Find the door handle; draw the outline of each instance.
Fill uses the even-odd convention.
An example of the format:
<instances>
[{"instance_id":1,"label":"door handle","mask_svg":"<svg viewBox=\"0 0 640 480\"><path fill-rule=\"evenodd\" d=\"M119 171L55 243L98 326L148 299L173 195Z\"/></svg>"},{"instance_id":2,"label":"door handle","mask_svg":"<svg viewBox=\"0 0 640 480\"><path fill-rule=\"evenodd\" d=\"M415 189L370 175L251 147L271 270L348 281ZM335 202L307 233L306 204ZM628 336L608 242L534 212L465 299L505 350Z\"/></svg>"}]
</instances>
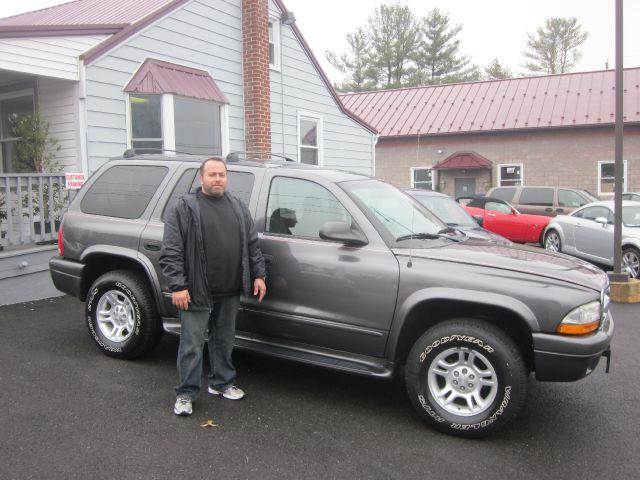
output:
<instances>
[{"instance_id":1,"label":"door handle","mask_svg":"<svg viewBox=\"0 0 640 480\"><path fill-rule=\"evenodd\" d=\"M496 215L492 213L487 213L487 216L491 217L495 217Z\"/></svg>"},{"instance_id":2,"label":"door handle","mask_svg":"<svg viewBox=\"0 0 640 480\"><path fill-rule=\"evenodd\" d=\"M145 241L144 243L144 247L146 250L153 251L160 251L161 249L161 245L159 242L155 241Z\"/></svg>"},{"instance_id":3,"label":"door handle","mask_svg":"<svg viewBox=\"0 0 640 480\"><path fill-rule=\"evenodd\" d=\"M263 254L263 257L265 261L265 264L270 265L274 263L275 263L275 258L273 255L269 254Z\"/></svg>"},{"instance_id":4,"label":"door handle","mask_svg":"<svg viewBox=\"0 0 640 480\"><path fill-rule=\"evenodd\" d=\"M564 209L562 208L557 208L556 211L558 213L563 213L564 211Z\"/></svg>"},{"instance_id":5,"label":"door handle","mask_svg":"<svg viewBox=\"0 0 640 480\"><path fill-rule=\"evenodd\" d=\"M554 210L550 207L546 208L545 207L545 211L547 212L551 212Z\"/></svg>"}]
</instances>

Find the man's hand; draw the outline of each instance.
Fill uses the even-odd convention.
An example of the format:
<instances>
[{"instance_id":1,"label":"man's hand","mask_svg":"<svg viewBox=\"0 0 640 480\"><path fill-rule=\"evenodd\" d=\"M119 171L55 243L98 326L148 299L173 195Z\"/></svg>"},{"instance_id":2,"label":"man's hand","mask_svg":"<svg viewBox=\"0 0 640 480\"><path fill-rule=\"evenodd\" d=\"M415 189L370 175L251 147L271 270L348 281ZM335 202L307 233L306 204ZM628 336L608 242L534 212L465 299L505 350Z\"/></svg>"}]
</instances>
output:
<instances>
[{"instance_id":1,"label":"man's hand","mask_svg":"<svg viewBox=\"0 0 640 480\"><path fill-rule=\"evenodd\" d=\"M172 295L172 302L174 306L180 310L184 310L184 311L188 310L188 305L191 301L188 289L183 291L173 292Z\"/></svg>"},{"instance_id":2,"label":"man's hand","mask_svg":"<svg viewBox=\"0 0 640 480\"><path fill-rule=\"evenodd\" d=\"M256 278L254 281L254 287L253 294L254 296L258 295L258 300L260 303L263 299L266 293L266 285L264 279L260 278Z\"/></svg>"}]
</instances>

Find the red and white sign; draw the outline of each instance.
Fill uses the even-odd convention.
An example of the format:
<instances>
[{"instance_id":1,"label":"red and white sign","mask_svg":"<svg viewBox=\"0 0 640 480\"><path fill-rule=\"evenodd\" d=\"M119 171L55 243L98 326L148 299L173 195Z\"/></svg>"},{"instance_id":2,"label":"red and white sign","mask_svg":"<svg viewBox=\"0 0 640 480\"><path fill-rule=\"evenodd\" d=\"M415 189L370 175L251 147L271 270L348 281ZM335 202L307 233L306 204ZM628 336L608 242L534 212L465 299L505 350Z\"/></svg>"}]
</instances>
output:
<instances>
[{"instance_id":1,"label":"red and white sign","mask_svg":"<svg viewBox=\"0 0 640 480\"><path fill-rule=\"evenodd\" d=\"M72 190L80 189L85 181L85 173L65 173L66 187L64 188Z\"/></svg>"}]
</instances>

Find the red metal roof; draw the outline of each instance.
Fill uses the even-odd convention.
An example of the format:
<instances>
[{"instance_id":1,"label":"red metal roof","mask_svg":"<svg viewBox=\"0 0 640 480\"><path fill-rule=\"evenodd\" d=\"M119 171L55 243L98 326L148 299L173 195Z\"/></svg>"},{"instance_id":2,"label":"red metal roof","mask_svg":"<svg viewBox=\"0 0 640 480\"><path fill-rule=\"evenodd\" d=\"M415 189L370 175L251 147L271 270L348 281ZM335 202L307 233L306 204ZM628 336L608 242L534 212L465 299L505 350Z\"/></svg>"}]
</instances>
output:
<instances>
[{"instance_id":1,"label":"red metal roof","mask_svg":"<svg viewBox=\"0 0 640 480\"><path fill-rule=\"evenodd\" d=\"M210 100L222 103L230 103L226 97L218 87L208 72L189 67L154 59L147 59L141 66L123 90L127 92L145 94L170 93L198 99Z\"/></svg>"},{"instance_id":2,"label":"red metal roof","mask_svg":"<svg viewBox=\"0 0 640 480\"><path fill-rule=\"evenodd\" d=\"M156 10L170 3L175 0L75 0L51 7L12 16L0 19L0 27L62 26L85 25L126 25L134 23Z\"/></svg>"},{"instance_id":3,"label":"red metal roof","mask_svg":"<svg viewBox=\"0 0 640 480\"><path fill-rule=\"evenodd\" d=\"M608 70L490 81L386 90L340 95L346 108L378 130L381 137L454 134L489 131L587 126L613 124L615 111L615 70ZM640 68L624 69L624 119L625 123L640 122Z\"/></svg>"},{"instance_id":4,"label":"red metal roof","mask_svg":"<svg viewBox=\"0 0 640 480\"><path fill-rule=\"evenodd\" d=\"M475 169L492 168L492 162L475 152L456 152L436 164L432 168L437 170L458 169Z\"/></svg>"}]
</instances>

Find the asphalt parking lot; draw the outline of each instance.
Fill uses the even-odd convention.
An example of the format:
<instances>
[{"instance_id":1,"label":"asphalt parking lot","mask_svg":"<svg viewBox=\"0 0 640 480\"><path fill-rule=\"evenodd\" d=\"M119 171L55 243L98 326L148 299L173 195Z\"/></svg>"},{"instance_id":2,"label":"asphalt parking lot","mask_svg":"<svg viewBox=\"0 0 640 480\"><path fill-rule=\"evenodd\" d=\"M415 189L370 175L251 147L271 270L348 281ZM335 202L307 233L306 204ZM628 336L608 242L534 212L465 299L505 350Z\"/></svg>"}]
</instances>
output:
<instances>
[{"instance_id":1,"label":"asphalt parking lot","mask_svg":"<svg viewBox=\"0 0 640 480\"><path fill-rule=\"evenodd\" d=\"M419 422L401 388L392 383L357 377L240 352L235 353L239 385L247 391L247 399L237 402L201 395L191 418L176 418L172 413L177 338L165 336L157 349L144 359L126 362L105 357L92 345L83 321L83 305L70 296L0 308L0 400L0 479L142 478L259 478L263 479L338 478L443 478L574 479L637 478L640 474L640 442L638 438L640 385L637 346L640 342L640 305L613 305L616 324L611 374L605 375L603 363L588 379L572 384L543 384L530 380L530 398L523 412L507 432L485 440L463 440L438 433ZM210 419L219 426L202 429L200 423Z\"/></svg>"}]
</instances>

